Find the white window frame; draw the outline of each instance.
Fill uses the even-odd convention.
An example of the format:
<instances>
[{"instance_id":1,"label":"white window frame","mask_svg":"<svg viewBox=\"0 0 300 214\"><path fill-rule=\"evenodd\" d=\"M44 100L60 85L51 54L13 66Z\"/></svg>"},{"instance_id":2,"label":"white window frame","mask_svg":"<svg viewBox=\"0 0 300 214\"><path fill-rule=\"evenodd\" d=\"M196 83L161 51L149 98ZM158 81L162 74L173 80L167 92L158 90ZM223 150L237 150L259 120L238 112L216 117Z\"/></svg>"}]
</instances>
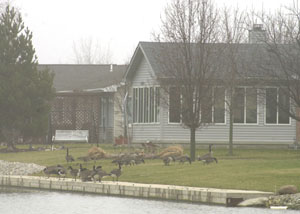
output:
<instances>
[{"instance_id":1,"label":"white window frame","mask_svg":"<svg viewBox=\"0 0 300 214\"><path fill-rule=\"evenodd\" d=\"M215 109L214 108L214 103L212 106L212 119L211 117L212 123L210 124L219 125L226 125L227 118L226 113L226 95L227 91L224 86L223 88L225 89L224 94L224 123L215 123L214 120L214 113ZM168 124L172 125L181 124L182 124L182 118L180 115L180 122L170 122L170 110L168 106ZM214 92L215 88L213 88L213 96L212 98L214 102L215 94ZM182 104L182 94L180 94L180 101ZM168 103L170 99L170 97L168 97ZM201 109L200 111L200 118L201 116ZM171 96L169 94L168 94L168 96ZM221 88L223 87L218 87Z\"/></svg>"},{"instance_id":2,"label":"white window frame","mask_svg":"<svg viewBox=\"0 0 300 214\"><path fill-rule=\"evenodd\" d=\"M254 88L256 89L256 108L257 112L256 123L249 123L245 122L247 121L247 95L246 97L247 93L247 88L253 89L253 87L243 86L239 86L235 88L244 88L244 93L245 91L244 96L244 122L242 123L235 123L235 122L232 124L237 125L258 125L259 123L259 100L258 95L259 97L258 89Z\"/></svg>"},{"instance_id":3,"label":"white window frame","mask_svg":"<svg viewBox=\"0 0 300 214\"><path fill-rule=\"evenodd\" d=\"M157 110L156 107L156 100L157 102L156 94L156 90L161 87L155 85L153 86L136 86L132 87L132 88L132 94L136 96L131 96L133 97L132 104L132 114L135 115L136 118L133 117L133 124L139 125L152 124L159 124L160 122L160 103L157 107ZM148 106L148 122L147 122L145 122L145 97L144 99L145 92L144 88L148 88L148 100L147 98ZM153 122L149 122L151 119L150 116L150 100L151 98L150 93L150 89L153 88ZM143 97L142 101L143 105L142 112L142 122L138 122L140 121L140 89L142 89ZM136 108L136 112L133 111L136 100L136 98L138 99ZM137 95L133 92L135 89L138 93ZM154 120L157 119L157 121Z\"/></svg>"},{"instance_id":4,"label":"white window frame","mask_svg":"<svg viewBox=\"0 0 300 214\"><path fill-rule=\"evenodd\" d=\"M289 126L293 123L290 122L292 121L290 115L289 118L289 123L278 123L279 119L279 113L278 108L279 108L277 105L276 114L276 123L267 123L266 120L266 113L267 109L266 104L266 89L273 88L273 89L277 89L277 101L278 103L279 95L279 89L281 88L275 87L265 87L264 90L264 125L269 126ZM292 106L291 100L289 97L290 109Z\"/></svg>"}]
</instances>

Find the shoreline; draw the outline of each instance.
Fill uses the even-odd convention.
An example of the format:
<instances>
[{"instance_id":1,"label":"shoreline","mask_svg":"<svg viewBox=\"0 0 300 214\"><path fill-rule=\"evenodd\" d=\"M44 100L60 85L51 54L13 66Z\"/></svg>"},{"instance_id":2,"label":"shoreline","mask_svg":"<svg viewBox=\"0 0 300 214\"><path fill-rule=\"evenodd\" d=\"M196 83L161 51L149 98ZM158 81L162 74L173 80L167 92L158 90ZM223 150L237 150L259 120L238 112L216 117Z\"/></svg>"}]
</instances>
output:
<instances>
[{"instance_id":1,"label":"shoreline","mask_svg":"<svg viewBox=\"0 0 300 214\"><path fill-rule=\"evenodd\" d=\"M17 187L22 187L35 189L52 190L98 194L103 195L118 196L133 197L137 198L169 200L183 202L201 203L218 205L235 206L238 201L261 197L267 197L276 195L272 192L252 191L242 190L220 189L178 186L171 185L151 184L147 184L124 182L102 181L101 183L89 182L83 182L79 180L75 181L69 178L62 179L33 176L4 175L0 175L0 186Z\"/></svg>"}]
</instances>

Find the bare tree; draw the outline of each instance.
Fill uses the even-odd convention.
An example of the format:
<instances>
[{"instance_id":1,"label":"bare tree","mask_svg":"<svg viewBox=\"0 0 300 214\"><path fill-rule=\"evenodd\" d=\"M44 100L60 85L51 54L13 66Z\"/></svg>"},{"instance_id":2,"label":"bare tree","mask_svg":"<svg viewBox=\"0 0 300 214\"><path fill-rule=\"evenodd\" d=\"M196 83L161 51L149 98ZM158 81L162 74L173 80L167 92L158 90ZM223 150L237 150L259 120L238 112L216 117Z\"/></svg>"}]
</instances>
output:
<instances>
[{"instance_id":1,"label":"bare tree","mask_svg":"<svg viewBox=\"0 0 300 214\"><path fill-rule=\"evenodd\" d=\"M245 79L245 73L241 71L241 66L242 62L239 53L240 53L241 43L246 43L246 33L247 31L245 19L246 19L245 12L238 9L239 8L233 9L225 8L222 10L221 27L222 32L221 34L224 45L223 50L224 61L222 71L227 74L222 76L222 86L226 89L227 95L227 99L225 99L226 107L229 114L229 155L233 155L233 128L234 118L235 114L242 113L234 110L239 109L240 102L242 102L241 108L244 106L244 100L239 101L239 97L242 97L246 95L244 89L239 89L238 86L241 86L242 80Z\"/></svg>"},{"instance_id":2,"label":"bare tree","mask_svg":"<svg viewBox=\"0 0 300 214\"><path fill-rule=\"evenodd\" d=\"M112 53L110 49L109 45L105 46L101 45L97 40L96 42L91 38L87 38L89 39L81 39L77 45L74 41L73 46L73 50L75 58L75 62L78 64L111 64L112 62Z\"/></svg>"},{"instance_id":3,"label":"bare tree","mask_svg":"<svg viewBox=\"0 0 300 214\"><path fill-rule=\"evenodd\" d=\"M173 0L165 9L161 30L160 34L156 35L156 41L162 42L161 43L157 57L161 65L161 73L159 80L164 92L168 93L169 100L168 101L170 110L178 110L173 117L185 127L190 129L190 155L193 162L195 159L195 154L196 130L206 124L204 117L201 117L201 111L203 112L211 106L211 94L214 83L215 74L214 61L216 60L218 51L211 45L218 41L218 14L211 0Z\"/></svg>"},{"instance_id":4,"label":"bare tree","mask_svg":"<svg viewBox=\"0 0 300 214\"><path fill-rule=\"evenodd\" d=\"M260 17L266 29L267 39L265 42L265 46L268 57L266 65L274 65L268 68L265 67L264 70L268 76L267 83L277 87L277 96L273 96L273 100L271 102L275 104L275 109L278 113L279 117L277 122L284 119L287 115L299 121L300 121L300 116L298 112L300 105L300 30L300 17L298 1L294 1L291 5L281 8L274 13L271 13L263 17Z\"/></svg>"}]
</instances>

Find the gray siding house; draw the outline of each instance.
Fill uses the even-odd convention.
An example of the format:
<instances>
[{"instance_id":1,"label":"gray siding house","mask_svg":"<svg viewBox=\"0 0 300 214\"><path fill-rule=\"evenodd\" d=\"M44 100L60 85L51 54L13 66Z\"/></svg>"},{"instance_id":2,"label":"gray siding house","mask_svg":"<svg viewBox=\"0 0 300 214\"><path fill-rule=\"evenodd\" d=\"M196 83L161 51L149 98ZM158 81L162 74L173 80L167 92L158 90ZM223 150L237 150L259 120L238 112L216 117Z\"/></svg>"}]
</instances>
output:
<instances>
[{"instance_id":1,"label":"gray siding house","mask_svg":"<svg viewBox=\"0 0 300 214\"><path fill-rule=\"evenodd\" d=\"M114 143L114 138L123 135L122 118L122 111L118 104L121 94L119 94L120 84L126 70L126 65L94 65L72 64L59 64L57 65L39 65L38 69L48 69L54 73L54 87L56 90L56 95L53 102L50 117L50 135L54 135L56 130L89 130L89 141L92 143Z\"/></svg>"},{"instance_id":2,"label":"gray siding house","mask_svg":"<svg viewBox=\"0 0 300 214\"><path fill-rule=\"evenodd\" d=\"M163 47L175 45L171 43L140 42L137 47L125 74L125 80L129 86L129 94L132 119L131 117L130 131L133 143L137 143L144 142L148 140L159 143L189 143L190 139L190 130L183 127L181 123L172 117L172 113L168 105L164 105L161 101L162 97L166 98L169 94L164 94L160 88L159 76L161 71L162 62L158 62L157 58L156 51ZM249 97L248 100L252 100L252 110L254 109L255 115L250 115L246 104L242 106L243 117L234 123L233 138L235 145L256 145L260 144L273 145L289 145L295 143L297 139L296 129L297 125L295 120L285 115L281 115L279 110L272 111L269 107L268 100L268 96L273 93L278 94L278 89L271 87L256 89L255 90L263 92L264 96L257 92L254 99ZM216 120L210 125L201 128L196 131L196 142L203 144L209 143L220 144L228 144L229 134L229 114L224 103L221 119ZM255 67L255 59L249 56L249 50L256 51L254 56L259 57L256 53L260 53L259 44L242 44L238 47L239 55L248 59L245 63L253 67L253 74L259 74L259 68ZM244 93L242 100L248 99L245 94L252 89L240 84L239 89ZM225 89L223 92L224 100L229 96ZM223 44L216 44L217 48Z\"/></svg>"}]
</instances>

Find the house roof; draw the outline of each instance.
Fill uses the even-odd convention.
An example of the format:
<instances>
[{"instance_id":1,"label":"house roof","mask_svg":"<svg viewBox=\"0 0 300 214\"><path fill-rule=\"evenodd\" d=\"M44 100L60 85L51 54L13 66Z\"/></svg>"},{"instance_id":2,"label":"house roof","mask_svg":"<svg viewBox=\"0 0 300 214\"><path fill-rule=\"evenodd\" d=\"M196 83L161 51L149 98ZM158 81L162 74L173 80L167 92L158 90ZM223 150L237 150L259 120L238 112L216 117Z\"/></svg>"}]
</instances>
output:
<instances>
[{"instance_id":1,"label":"house roof","mask_svg":"<svg viewBox=\"0 0 300 214\"><path fill-rule=\"evenodd\" d=\"M54 73L54 87L57 92L87 91L102 91L103 89L120 83L125 72L127 65L105 65L83 64L43 64L38 66L39 70L47 68Z\"/></svg>"},{"instance_id":2,"label":"house roof","mask_svg":"<svg viewBox=\"0 0 300 214\"><path fill-rule=\"evenodd\" d=\"M275 66L276 62L271 62L265 45L263 44L255 44L251 43L239 44L231 44L217 43L215 44L207 44L207 46L216 54L212 54L210 58L213 69L220 73L224 75L225 69L229 62L228 58L226 57L229 53L229 51L235 51L235 54L238 70L243 71L247 70L247 75L252 76L258 77L266 75L266 68L270 68L271 63L272 65L272 69L279 67ZM165 62L168 60L175 60L181 57L179 53L181 43L148 42L140 42L137 47L133 57L127 69L125 76L126 79L130 79L134 74L142 56L146 59L154 74L156 78L162 77L162 74L165 75ZM195 42L192 46L192 50L196 50L198 46ZM170 55L167 58L166 55Z\"/></svg>"}]
</instances>

